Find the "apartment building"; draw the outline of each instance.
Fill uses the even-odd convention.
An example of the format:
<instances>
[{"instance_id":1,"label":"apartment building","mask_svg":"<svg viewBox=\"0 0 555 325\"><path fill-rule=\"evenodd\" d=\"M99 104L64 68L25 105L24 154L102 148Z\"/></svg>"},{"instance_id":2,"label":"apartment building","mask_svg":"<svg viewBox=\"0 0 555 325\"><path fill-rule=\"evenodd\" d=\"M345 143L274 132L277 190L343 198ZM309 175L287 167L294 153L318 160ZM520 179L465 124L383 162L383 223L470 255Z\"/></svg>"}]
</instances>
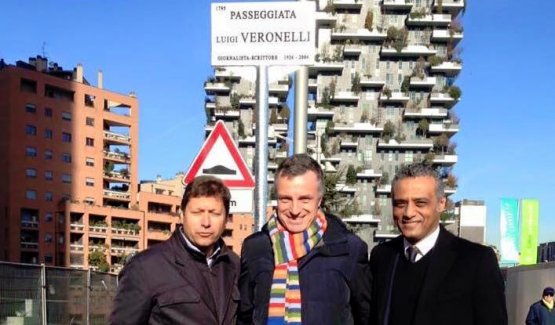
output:
<instances>
[{"instance_id":1,"label":"apartment building","mask_svg":"<svg viewBox=\"0 0 555 325\"><path fill-rule=\"evenodd\" d=\"M2 236L0 235L1 259L29 263L44 263L50 265L64 265L83 264L88 254L83 245L93 238L87 235L90 219L94 222L137 224L142 223L139 214L130 208L134 205L137 191L138 102L133 94L124 95L102 89L102 72L98 73L98 86L93 86L85 79L81 64L71 70L67 70L39 56L26 62L19 61L14 65L2 64L0 71L0 148L3 154L0 160L0 188ZM104 243L110 243L110 234L105 235ZM141 248L137 240L134 246Z\"/></svg>"},{"instance_id":2,"label":"apartment building","mask_svg":"<svg viewBox=\"0 0 555 325\"><path fill-rule=\"evenodd\" d=\"M317 0L317 52L315 64L309 68L308 101L307 151L323 165L327 176L336 180L337 202L331 202L333 209L358 229L359 233L370 245L395 237L398 233L391 219L390 196L392 178L401 165L419 161L424 161L435 166L445 181L447 194L452 195L456 190L456 178L451 171L457 161L456 144L451 138L459 131L459 121L454 109L461 96L461 90L454 83L462 68L459 45L464 35L459 17L466 6L464 0ZM217 68L214 76L204 84L206 93L207 131L217 119L226 121L248 164L252 166L255 144L252 135L256 127L255 114L255 84L232 68ZM290 112L285 103L290 83L287 77L279 77L270 87L270 117L268 181L272 196L273 173L280 159L287 155L286 135Z\"/></svg>"}]
</instances>

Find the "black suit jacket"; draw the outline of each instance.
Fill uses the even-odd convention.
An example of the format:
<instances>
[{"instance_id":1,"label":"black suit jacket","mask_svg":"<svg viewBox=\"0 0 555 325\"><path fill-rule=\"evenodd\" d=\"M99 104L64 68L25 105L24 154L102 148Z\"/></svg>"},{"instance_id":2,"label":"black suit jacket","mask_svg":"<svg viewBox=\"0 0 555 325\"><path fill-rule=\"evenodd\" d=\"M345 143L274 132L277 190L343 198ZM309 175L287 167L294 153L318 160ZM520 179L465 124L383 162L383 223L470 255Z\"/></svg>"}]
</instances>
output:
<instances>
[{"instance_id":1,"label":"black suit jacket","mask_svg":"<svg viewBox=\"0 0 555 325\"><path fill-rule=\"evenodd\" d=\"M118 291L114 301L114 307L110 319L110 324L235 324L236 312L240 297L237 285L239 270L239 257L224 245L212 265L212 270L223 293L222 297L214 297L218 299L224 299L224 304L217 304L214 300L205 280L195 263L207 262L199 260L199 256L193 256L185 247L185 241L177 229L170 239L136 255L124 268L120 274Z\"/></svg>"},{"instance_id":2,"label":"black suit jacket","mask_svg":"<svg viewBox=\"0 0 555 325\"><path fill-rule=\"evenodd\" d=\"M439 237L431 253L430 265L426 274L414 314L413 325L453 324L470 325L500 325L507 324L507 316L504 292L504 283L498 265L496 256L492 249L457 237L441 227ZM372 276L371 325L386 325L391 297L391 289L396 266L400 258L404 258L403 236L400 236L390 241L376 246L372 251L370 259L370 267Z\"/></svg>"}]
</instances>

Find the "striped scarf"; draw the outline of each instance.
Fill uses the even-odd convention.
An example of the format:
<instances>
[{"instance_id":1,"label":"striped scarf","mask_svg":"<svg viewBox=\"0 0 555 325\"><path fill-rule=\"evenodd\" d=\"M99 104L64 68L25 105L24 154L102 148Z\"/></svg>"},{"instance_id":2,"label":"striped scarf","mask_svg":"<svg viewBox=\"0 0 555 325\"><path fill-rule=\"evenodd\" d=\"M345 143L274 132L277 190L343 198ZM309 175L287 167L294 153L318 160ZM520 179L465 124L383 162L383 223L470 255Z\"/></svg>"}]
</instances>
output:
<instances>
[{"instance_id":1,"label":"striped scarf","mask_svg":"<svg viewBox=\"0 0 555 325\"><path fill-rule=\"evenodd\" d=\"M268 221L268 230L272 243L274 255L275 265L271 290L268 315L268 324L301 324L301 294L298 267L298 259L308 254L313 247L319 242L326 230L327 226L327 222L323 214L318 213L316 218L306 230L300 233L290 234L283 226L275 215Z\"/></svg>"}]
</instances>

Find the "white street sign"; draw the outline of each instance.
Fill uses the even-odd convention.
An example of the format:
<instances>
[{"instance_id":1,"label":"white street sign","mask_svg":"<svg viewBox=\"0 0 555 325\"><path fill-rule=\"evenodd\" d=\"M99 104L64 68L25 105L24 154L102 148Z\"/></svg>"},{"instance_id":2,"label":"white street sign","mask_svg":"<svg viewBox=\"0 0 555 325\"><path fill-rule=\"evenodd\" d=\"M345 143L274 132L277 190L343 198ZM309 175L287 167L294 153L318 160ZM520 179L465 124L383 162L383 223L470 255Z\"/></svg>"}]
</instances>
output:
<instances>
[{"instance_id":1,"label":"white street sign","mask_svg":"<svg viewBox=\"0 0 555 325\"><path fill-rule=\"evenodd\" d=\"M238 189L230 188L231 197L230 208L230 213L253 213L254 210L253 205L253 189Z\"/></svg>"},{"instance_id":2,"label":"white street sign","mask_svg":"<svg viewBox=\"0 0 555 325\"><path fill-rule=\"evenodd\" d=\"M301 2L255 2L233 3L212 3L211 12L211 42L212 46L211 59L212 66L254 66L265 65L269 66L284 65L310 65L314 64L316 38L315 31L315 11L316 1L303 1Z\"/></svg>"}]
</instances>

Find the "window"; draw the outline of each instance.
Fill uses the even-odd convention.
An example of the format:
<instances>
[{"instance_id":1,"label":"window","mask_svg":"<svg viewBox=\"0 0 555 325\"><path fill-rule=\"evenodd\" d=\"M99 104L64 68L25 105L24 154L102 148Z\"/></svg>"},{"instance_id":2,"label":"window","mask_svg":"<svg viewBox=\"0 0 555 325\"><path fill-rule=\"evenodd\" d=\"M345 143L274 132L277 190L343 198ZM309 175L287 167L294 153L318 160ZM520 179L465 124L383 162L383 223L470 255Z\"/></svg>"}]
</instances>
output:
<instances>
[{"instance_id":1,"label":"window","mask_svg":"<svg viewBox=\"0 0 555 325\"><path fill-rule=\"evenodd\" d=\"M49 243L52 242L53 238L52 234L48 233L46 233L45 236L45 242Z\"/></svg>"},{"instance_id":2,"label":"window","mask_svg":"<svg viewBox=\"0 0 555 325\"><path fill-rule=\"evenodd\" d=\"M20 90L23 91L34 93L38 92L37 91L37 83L36 81L27 79L21 78L20 83Z\"/></svg>"},{"instance_id":3,"label":"window","mask_svg":"<svg viewBox=\"0 0 555 325\"><path fill-rule=\"evenodd\" d=\"M36 126L28 124L26 126L26 133L27 135L31 135L35 136L37 133L37 131Z\"/></svg>"},{"instance_id":4,"label":"window","mask_svg":"<svg viewBox=\"0 0 555 325\"><path fill-rule=\"evenodd\" d=\"M94 107L95 96L87 94L85 94L84 97L84 102L86 106L90 107Z\"/></svg>"},{"instance_id":5,"label":"window","mask_svg":"<svg viewBox=\"0 0 555 325\"><path fill-rule=\"evenodd\" d=\"M51 192L46 192L45 195L45 201L51 202L52 200L53 202L53 193Z\"/></svg>"},{"instance_id":6,"label":"window","mask_svg":"<svg viewBox=\"0 0 555 325\"><path fill-rule=\"evenodd\" d=\"M72 140L72 135L70 133L64 132L62 134L62 141L68 143L70 143Z\"/></svg>"},{"instance_id":7,"label":"window","mask_svg":"<svg viewBox=\"0 0 555 325\"><path fill-rule=\"evenodd\" d=\"M94 138L91 138L87 137L86 140L86 146L90 146L93 147L94 145Z\"/></svg>"},{"instance_id":8,"label":"window","mask_svg":"<svg viewBox=\"0 0 555 325\"><path fill-rule=\"evenodd\" d=\"M87 157L86 160L86 166L88 166L93 167L94 165L94 158Z\"/></svg>"},{"instance_id":9,"label":"window","mask_svg":"<svg viewBox=\"0 0 555 325\"><path fill-rule=\"evenodd\" d=\"M53 216L52 212L47 212L45 215L45 221L47 222L51 222L53 220Z\"/></svg>"},{"instance_id":10,"label":"window","mask_svg":"<svg viewBox=\"0 0 555 325\"><path fill-rule=\"evenodd\" d=\"M45 129L44 133L44 137L48 139L52 139L53 135L53 131L50 129Z\"/></svg>"},{"instance_id":11,"label":"window","mask_svg":"<svg viewBox=\"0 0 555 325\"><path fill-rule=\"evenodd\" d=\"M87 177L86 180L86 186L90 186L91 187L95 185L95 183L94 178L91 178Z\"/></svg>"},{"instance_id":12,"label":"window","mask_svg":"<svg viewBox=\"0 0 555 325\"><path fill-rule=\"evenodd\" d=\"M53 156L53 152L52 151L47 149L44 154L45 156L45 160L52 160Z\"/></svg>"},{"instance_id":13,"label":"window","mask_svg":"<svg viewBox=\"0 0 555 325\"><path fill-rule=\"evenodd\" d=\"M87 204L94 205L95 201L94 198L90 197L87 197L82 201Z\"/></svg>"},{"instance_id":14,"label":"window","mask_svg":"<svg viewBox=\"0 0 555 325\"><path fill-rule=\"evenodd\" d=\"M94 126L94 120L95 122L94 118L90 117L86 117L86 125L89 126Z\"/></svg>"},{"instance_id":15,"label":"window","mask_svg":"<svg viewBox=\"0 0 555 325\"><path fill-rule=\"evenodd\" d=\"M71 183L72 179L71 175L69 174L64 174L66 173L62 174L62 182L65 183Z\"/></svg>"},{"instance_id":16,"label":"window","mask_svg":"<svg viewBox=\"0 0 555 325\"><path fill-rule=\"evenodd\" d=\"M53 115L52 109L48 107L46 107L44 113L45 116L48 117L52 117Z\"/></svg>"},{"instance_id":17,"label":"window","mask_svg":"<svg viewBox=\"0 0 555 325\"><path fill-rule=\"evenodd\" d=\"M53 171L47 170L46 172L45 170L44 177L45 175L45 180L49 181L53 180Z\"/></svg>"},{"instance_id":18,"label":"window","mask_svg":"<svg viewBox=\"0 0 555 325\"><path fill-rule=\"evenodd\" d=\"M62 111L62 120L69 121L73 120L72 119L72 116L70 112L68 112L64 111L63 113Z\"/></svg>"},{"instance_id":19,"label":"window","mask_svg":"<svg viewBox=\"0 0 555 325\"><path fill-rule=\"evenodd\" d=\"M46 254L44 257L44 262L47 263L53 263L53 256L50 254Z\"/></svg>"},{"instance_id":20,"label":"window","mask_svg":"<svg viewBox=\"0 0 555 325\"><path fill-rule=\"evenodd\" d=\"M62 161L66 163L71 163L72 161L72 159L71 154L67 153L63 153L62 156Z\"/></svg>"},{"instance_id":21,"label":"window","mask_svg":"<svg viewBox=\"0 0 555 325\"><path fill-rule=\"evenodd\" d=\"M26 171L26 177L29 178L36 178L37 172L35 168L27 168Z\"/></svg>"},{"instance_id":22,"label":"window","mask_svg":"<svg viewBox=\"0 0 555 325\"><path fill-rule=\"evenodd\" d=\"M26 190L26 198L30 200L36 200L37 195L36 190Z\"/></svg>"},{"instance_id":23,"label":"window","mask_svg":"<svg viewBox=\"0 0 555 325\"><path fill-rule=\"evenodd\" d=\"M411 151L406 151L405 154L405 162L408 163L412 163L413 161L413 152Z\"/></svg>"},{"instance_id":24,"label":"window","mask_svg":"<svg viewBox=\"0 0 555 325\"><path fill-rule=\"evenodd\" d=\"M26 112L29 113L35 114L36 112L36 106L33 104L26 104L25 109L26 107Z\"/></svg>"},{"instance_id":25,"label":"window","mask_svg":"<svg viewBox=\"0 0 555 325\"><path fill-rule=\"evenodd\" d=\"M31 147L29 146L27 147L26 148L26 156L29 157L36 157L37 155L37 149L35 147Z\"/></svg>"}]
</instances>

